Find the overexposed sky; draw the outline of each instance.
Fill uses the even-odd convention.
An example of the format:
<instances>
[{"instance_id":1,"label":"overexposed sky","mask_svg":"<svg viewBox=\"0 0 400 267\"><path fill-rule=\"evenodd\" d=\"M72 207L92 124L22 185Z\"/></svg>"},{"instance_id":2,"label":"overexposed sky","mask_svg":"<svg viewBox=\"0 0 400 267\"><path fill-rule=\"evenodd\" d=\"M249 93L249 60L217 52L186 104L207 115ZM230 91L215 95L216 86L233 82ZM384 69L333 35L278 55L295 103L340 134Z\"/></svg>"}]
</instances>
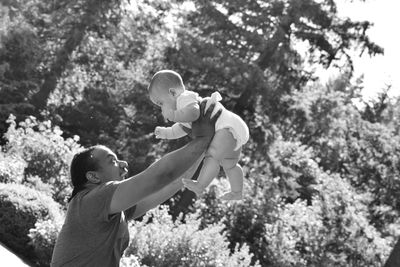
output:
<instances>
[{"instance_id":1,"label":"overexposed sky","mask_svg":"<svg viewBox=\"0 0 400 267\"><path fill-rule=\"evenodd\" d=\"M358 76L364 72L364 84L365 88L362 93L366 100L375 97L377 92L385 87L385 84L392 84L392 88L389 94L393 96L400 96L400 68L399 70L400 57L400 0L366 0L365 2L358 0L351 1L349 0L337 0L338 10L339 16L344 17L348 17L354 20L368 20L375 24L366 32L372 41L384 48L384 55L378 55L371 58L366 52L361 58L357 57L353 58L355 66L355 75Z\"/></svg>"}]
</instances>

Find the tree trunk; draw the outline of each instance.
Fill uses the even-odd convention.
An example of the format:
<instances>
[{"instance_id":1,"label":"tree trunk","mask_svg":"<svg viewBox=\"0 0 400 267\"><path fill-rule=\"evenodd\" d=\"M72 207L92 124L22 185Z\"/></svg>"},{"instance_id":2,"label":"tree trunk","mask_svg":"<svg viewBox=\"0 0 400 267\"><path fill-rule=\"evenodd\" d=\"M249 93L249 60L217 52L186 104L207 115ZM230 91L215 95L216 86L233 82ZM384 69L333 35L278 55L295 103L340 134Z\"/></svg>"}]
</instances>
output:
<instances>
[{"instance_id":1,"label":"tree trunk","mask_svg":"<svg viewBox=\"0 0 400 267\"><path fill-rule=\"evenodd\" d=\"M86 30L96 22L101 11L105 12L108 10L101 10L105 7L111 8L111 4L102 5L102 1L91 0L86 2L83 8L84 11L82 16L64 37L66 41L56 54L56 57L53 63L51 64L49 72L44 77L44 81L39 91L33 95L30 102L39 110L46 108L47 101L50 95L56 88L58 79L59 79L66 68L69 61L69 58L72 53L81 43L85 35Z\"/></svg>"}]
</instances>

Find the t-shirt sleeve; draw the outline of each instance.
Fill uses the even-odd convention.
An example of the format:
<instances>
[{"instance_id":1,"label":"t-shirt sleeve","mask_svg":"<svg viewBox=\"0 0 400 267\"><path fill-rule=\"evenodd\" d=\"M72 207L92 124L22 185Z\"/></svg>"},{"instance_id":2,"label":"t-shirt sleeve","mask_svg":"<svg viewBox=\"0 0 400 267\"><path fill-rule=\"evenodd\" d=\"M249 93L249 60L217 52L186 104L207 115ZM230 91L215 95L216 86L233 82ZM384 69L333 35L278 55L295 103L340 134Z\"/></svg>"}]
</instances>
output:
<instances>
[{"instance_id":1,"label":"t-shirt sleeve","mask_svg":"<svg viewBox=\"0 0 400 267\"><path fill-rule=\"evenodd\" d=\"M110 216L109 214L110 206L113 195L115 191L118 186L119 182L113 181L100 185L93 189L83 196L80 202L80 209L79 216L81 217L81 221L85 226L90 227L96 225L107 224L111 220L120 214L120 213Z\"/></svg>"}]
</instances>

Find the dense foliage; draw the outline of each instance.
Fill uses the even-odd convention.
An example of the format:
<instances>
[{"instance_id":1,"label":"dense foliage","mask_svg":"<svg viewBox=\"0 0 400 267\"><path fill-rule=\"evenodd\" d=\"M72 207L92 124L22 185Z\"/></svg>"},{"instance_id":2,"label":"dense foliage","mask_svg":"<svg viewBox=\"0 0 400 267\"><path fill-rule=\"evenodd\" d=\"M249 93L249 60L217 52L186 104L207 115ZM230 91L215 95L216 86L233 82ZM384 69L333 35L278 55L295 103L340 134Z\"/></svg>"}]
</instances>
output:
<instances>
[{"instance_id":1,"label":"dense foliage","mask_svg":"<svg viewBox=\"0 0 400 267\"><path fill-rule=\"evenodd\" d=\"M369 22L340 17L337 13L335 1L298 0L240 1L234 0L188 1L177 0L125 1L62 0L58 1L15 0L0 2L0 188L0 241L38 265L47 266L63 219L67 197L71 191L68 175L68 166L72 155L82 147L100 143L108 146L129 163L130 175L139 172L165 153L184 144L188 139L167 142L155 139L152 133L155 126L164 124L159 111L149 102L146 87L155 71L166 68L174 69L181 74L187 87L205 97L215 90L220 92L225 106L241 116L249 124L251 139L244 147L241 161L246 177L244 199L239 202L222 202L218 197L227 186L226 178L217 179L202 198L194 201L194 195L186 191L180 192L160 210L155 210L130 226L132 240L120 265L127 266L364 266L382 266L400 233L399 221L400 195L400 99L391 99L386 89L373 101L364 103L360 96L363 86L362 79L354 79L351 56L353 49L373 55L384 51L368 37ZM328 67L340 69L340 74L325 85L319 82L314 70Z\"/></svg>"},{"instance_id":2,"label":"dense foliage","mask_svg":"<svg viewBox=\"0 0 400 267\"><path fill-rule=\"evenodd\" d=\"M184 224L179 220L173 221L171 216L167 212L166 207L149 212L141 222L136 222L132 224L130 233L132 238L130 245L126 252L126 256L136 255L140 259L142 263L148 266L221 266L250 266L252 257L249 253L247 244L241 247L236 246L231 254L231 252L228 247L228 240L222 232L223 228L222 223L209 225L207 228L199 229L200 222L197 218L198 214L193 214L187 217ZM256 264L254 266L260 266Z\"/></svg>"},{"instance_id":3,"label":"dense foliage","mask_svg":"<svg viewBox=\"0 0 400 267\"><path fill-rule=\"evenodd\" d=\"M34 262L41 262L41 255L34 252L34 247L30 242L29 233L30 229L34 227L37 221L48 220L61 220L62 216L61 207L47 195L36 190L23 185L13 184L0 184L0 240L7 246L20 255L28 258Z\"/></svg>"}]
</instances>

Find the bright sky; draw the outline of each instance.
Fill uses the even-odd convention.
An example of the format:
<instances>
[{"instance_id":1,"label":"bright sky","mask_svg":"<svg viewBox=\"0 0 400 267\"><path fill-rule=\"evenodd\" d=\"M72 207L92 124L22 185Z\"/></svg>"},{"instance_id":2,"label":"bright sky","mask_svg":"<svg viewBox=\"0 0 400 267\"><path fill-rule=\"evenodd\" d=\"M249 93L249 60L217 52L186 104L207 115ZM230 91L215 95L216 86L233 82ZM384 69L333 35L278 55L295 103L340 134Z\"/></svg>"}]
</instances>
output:
<instances>
[{"instance_id":1,"label":"bright sky","mask_svg":"<svg viewBox=\"0 0 400 267\"><path fill-rule=\"evenodd\" d=\"M400 59L400 32L399 28L400 24L400 0L366 0L365 2L358 0L351 1L347 0L337 0L339 16L348 17L354 20L368 20L375 24L366 32L372 41L384 48L384 55L375 56L371 58L366 52L361 58L357 57L353 58L355 65L355 75L358 76L364 73L364 84L365 88L362 94L366 100L374 97L381 89L385 88L385 84L392 84L392 89L388 92L392 96L400 96L400 71L399 67Z\"/></svg>"}]
</instances>

